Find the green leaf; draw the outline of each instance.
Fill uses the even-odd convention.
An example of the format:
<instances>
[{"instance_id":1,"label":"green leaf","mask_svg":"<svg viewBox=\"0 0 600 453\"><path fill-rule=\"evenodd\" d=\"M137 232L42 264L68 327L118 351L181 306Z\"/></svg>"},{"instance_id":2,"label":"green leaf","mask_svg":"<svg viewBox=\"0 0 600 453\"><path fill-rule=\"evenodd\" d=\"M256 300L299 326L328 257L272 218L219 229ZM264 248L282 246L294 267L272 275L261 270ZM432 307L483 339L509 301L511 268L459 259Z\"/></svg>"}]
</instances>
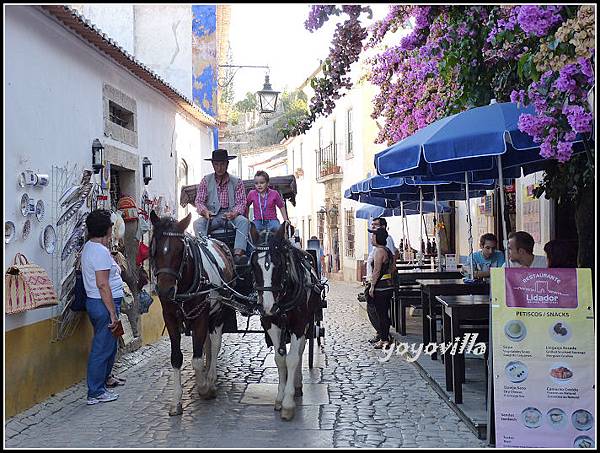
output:
<instances>
[{"instance_id":1,"label":"green leaf","mask_svg":"<svg viewBox=\"0 0 600 453\"><path fill-rule=\"evenodd\" d=\"M517 70L517 74L520 80L523 81L523 79L524 67L528 60L530 56L530 54L528 53L524 53L521 57L518 62Z\"/></svg>"},{"instance_id":2,"label":"green leaf","mask_svg":"<svg viewBox=\"0 0 600 453\"><path fill-rule=\"evenodd\" d=\"M548 48L551 50L555 50L558 46L561 41L559 39L555 39L549 43L548 44Z\"/></svg>"}]
</instances>

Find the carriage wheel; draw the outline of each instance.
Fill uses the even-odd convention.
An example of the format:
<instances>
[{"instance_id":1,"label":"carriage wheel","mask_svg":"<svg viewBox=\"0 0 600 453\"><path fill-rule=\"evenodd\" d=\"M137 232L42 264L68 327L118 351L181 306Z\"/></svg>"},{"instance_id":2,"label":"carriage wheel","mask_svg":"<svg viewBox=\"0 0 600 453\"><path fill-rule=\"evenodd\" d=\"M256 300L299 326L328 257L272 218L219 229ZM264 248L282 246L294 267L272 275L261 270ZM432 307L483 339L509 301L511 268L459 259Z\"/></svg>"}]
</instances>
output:
<instances>
[{"instance_id":1,"label":"carriage wheel","mask_svg":"<svg viewBox=\"0 0 600 453\"><path fill-rule=\"evenodd\" d=\"M309 327L309 332L310 332L308 340L308 359L309 369L313 369L314 359L314 350L315 332L315 328L314 315L311 323Z\"/></svg>"}]
</instances>

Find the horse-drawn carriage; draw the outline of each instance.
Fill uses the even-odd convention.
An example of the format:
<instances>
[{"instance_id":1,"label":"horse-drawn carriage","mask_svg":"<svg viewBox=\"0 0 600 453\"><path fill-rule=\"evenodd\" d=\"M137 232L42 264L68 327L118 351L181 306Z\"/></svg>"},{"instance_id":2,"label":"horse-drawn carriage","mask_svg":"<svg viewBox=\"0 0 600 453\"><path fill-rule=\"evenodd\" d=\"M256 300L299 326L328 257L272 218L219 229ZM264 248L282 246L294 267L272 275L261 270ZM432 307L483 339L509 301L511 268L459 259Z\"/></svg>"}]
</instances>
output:
<instances>
[{"instance_id":1,"label":"horse-drawn carriage","mask_svg":"<svg viewBox=\"0 0 600 453\"><path fill-rule=\"evenodd\" d=\"M265 333L267 344L271 341L263 330L238 329L237 313L249 317L259 313L252 308L256 306L256 291L253 287L253 281L252 276L248 274L249 269L242 266L236 266L239 279L236 290L231 293L231 297L222 299L222 303L226 305L224 312L224 328L223 333ZM327 307L325 291L322 291L320 305L315 313L307 334L308 348L308 360L309 368L313 369L314 359L314 347L315 341L319 347L326 332L323 326L323 308ZM272 177L269 182L270 189L277 190L286 204L288 201L295 207L297 191L296 181L293 175L286 176ZM211 232L208 236L225 243L231 251L234 245L236 232L232 225L229 221L225 227ZM180 204L183 208L188 205L194 206L198 184L181 187ZM318 248L309 248L305 251L310 254L319 282L323 280L318 263L319 257ZM254 180L243 180L246 193L254 188ZM328 286L324 282L324 289Z\"/></svg>"},{"instance_id":2,"label":"horse-drawn carriage","mask_svg":"<svg viewBox=\"0 0 600 453\"><path fill-rule=\"evenodd\" d=\"M208 235L196 237L186 232L191 220L191 214L179 221L171 218L159 218L153 211L150 216L153 226L153 232L150 255L166 325L171 341L171 361L175 374L175 399L170 411L171 416L181 414L181 367L183 358L180 347L182 330L192 335L193 355L192 364L196 372L196 380L200 396L207 399L216 397L216 358L220 351L222 333L263 332L258 330L238 329L237 312L248 317L259 314L267 343L275 347L275 361L279 370L280 384L274 407L285 421L293 418L295 405L293 398L302 395L302 359L305 343L309 342L308 361L311 369L314 361L314 343L320 344L325 331L321 325L326 301L327 281L321 277L317 263L318 253L298 249L289 241L288 226L284 225L276 232L263 231L259 234L252 224L248 239L253 248L249 263L234 263L232 252L236 232L233 224L228 221L222 230L215 230ZM270 188L280 192L283 199L295 204L296 186L294 176L272 178ZM180 205L194 204L197 186L182 187ZM252 181L243 181L247 189L252 187Z\"/></svg>"}]
</instances>

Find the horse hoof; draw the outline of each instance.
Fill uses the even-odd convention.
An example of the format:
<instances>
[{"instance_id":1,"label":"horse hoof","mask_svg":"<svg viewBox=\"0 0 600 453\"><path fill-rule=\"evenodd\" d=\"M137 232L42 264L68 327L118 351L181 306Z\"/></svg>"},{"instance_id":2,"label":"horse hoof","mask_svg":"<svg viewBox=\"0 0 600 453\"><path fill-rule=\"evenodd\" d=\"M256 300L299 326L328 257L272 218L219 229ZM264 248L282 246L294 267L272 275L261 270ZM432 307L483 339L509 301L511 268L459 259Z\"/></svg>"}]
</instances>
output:
<instances>
[{"instance_id":1,"label":"horse hoof","mask_svg":"<svg viewBox=\"0 0 600 453\"><path fill-rule=\"evenodd\" d=\"M275 403L274 410L276 411L280 411L282 408L282 402L280 401L276 401Z\"/></svg>"},{"instance_id":2,"label":"horse hoof","mask_svg":"<svg viewBox=\"0 0 600 453\"><path fill-rule=\"evenodd\" d=\"M299 397L303 396L303 392L302 387L297 387L299 388L295 388L295 392L294 397Z\"/></svg>"},{"instance_id":3,"label":"horse hoof","mask_svg":"<svg viewBox=\"0 0 600 453\"><path fill-rule=\"evenodd\" d=\"M289 421L293 419L295 414L295 409L293 408L282 408L281 413L281 418L284 420Z\"/></svg>"},{"instance_id":4,"label":"horse hoof","mask_svg":"<svg viewBox=\"0 0 600 453\"><path fill-rule=\"evenodd\" d=\"M215 399L217 397L217 393L216 389L209 389L209 390L203 393L200 393L200 397L205 400Z\"/></svg>"},{"instance_id":5,"label":"horse hoof","mask_svg":"<svg viewBox=\"0 0 600 453\"><path fill-rule=\"evenodd\" d=\"M175 406L171 406L169 413L170 416L177 416L182 414L183 413L182 404L180 403Z\"/></svg>"}]
</instances>

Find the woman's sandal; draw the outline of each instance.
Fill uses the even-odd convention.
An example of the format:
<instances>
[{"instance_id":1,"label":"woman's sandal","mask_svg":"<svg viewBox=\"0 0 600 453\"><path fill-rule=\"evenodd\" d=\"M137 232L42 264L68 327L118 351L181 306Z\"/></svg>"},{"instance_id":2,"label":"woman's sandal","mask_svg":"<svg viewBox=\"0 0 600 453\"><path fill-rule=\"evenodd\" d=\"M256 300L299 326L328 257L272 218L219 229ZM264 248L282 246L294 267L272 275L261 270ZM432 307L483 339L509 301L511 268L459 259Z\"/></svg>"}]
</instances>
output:
<instances>
[{"instance_id":1,"label":"woman's sandal","mask_svg":"<svg viewBox=\"0 0 600 453\"><path fill-rule=\"evenodd\" d=\"M125 385L125 383L126 379L116 377L112 375L107 379L106 386L108 388L112 388Z\"/></svg>"}]
</instances>

